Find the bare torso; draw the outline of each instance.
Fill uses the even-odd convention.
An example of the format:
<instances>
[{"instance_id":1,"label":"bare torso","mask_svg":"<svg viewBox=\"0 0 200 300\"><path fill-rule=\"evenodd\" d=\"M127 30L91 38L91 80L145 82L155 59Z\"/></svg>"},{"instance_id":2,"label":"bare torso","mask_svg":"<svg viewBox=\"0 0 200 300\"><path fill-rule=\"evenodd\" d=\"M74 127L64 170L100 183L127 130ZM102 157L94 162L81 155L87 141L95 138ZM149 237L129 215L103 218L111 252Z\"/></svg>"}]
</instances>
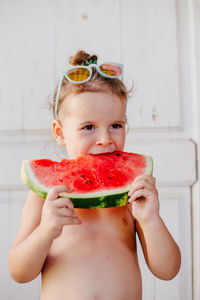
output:
<instances>
[{"instance_id":1,"label":"bare torso","mask_svg":"<svg viewBox=\"0 0 200 300\"><path fill-rule=\"evenodd\" d=\"M60 237L55 240L51 247L42 272L42 291L41 300L88 300L92 299L107 300L141 300L141 277L137 259L135 232L134 223L130 212L127 206L124 207L92 210L76 209L76 213L82 221L82 225L75 225L65 226Z\"/></svg>"}]
</instances>

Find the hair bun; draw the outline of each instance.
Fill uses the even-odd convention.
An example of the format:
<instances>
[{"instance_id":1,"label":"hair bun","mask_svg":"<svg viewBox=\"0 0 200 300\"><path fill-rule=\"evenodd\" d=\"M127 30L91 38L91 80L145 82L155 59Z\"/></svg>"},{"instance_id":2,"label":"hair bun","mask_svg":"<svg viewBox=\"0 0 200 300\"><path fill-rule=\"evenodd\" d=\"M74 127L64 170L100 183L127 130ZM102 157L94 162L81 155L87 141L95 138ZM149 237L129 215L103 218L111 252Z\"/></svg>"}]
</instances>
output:
<instances>
[{"instance_id":1,"label":"hair bun","mask_svg":"<svg viewBox=\"0 0 200 300\"><path fill-rule=\"evenodd\" d=\"M90 61L91 60L96 60L97 62L97 56L95 55L91 55L87 53L86 52L81 50L82 51L78 51L75 55L70 57L69 62L71 64L75 66L76 65L82 65L86 63L86 60Z\"/></svg>"}]
</instances>

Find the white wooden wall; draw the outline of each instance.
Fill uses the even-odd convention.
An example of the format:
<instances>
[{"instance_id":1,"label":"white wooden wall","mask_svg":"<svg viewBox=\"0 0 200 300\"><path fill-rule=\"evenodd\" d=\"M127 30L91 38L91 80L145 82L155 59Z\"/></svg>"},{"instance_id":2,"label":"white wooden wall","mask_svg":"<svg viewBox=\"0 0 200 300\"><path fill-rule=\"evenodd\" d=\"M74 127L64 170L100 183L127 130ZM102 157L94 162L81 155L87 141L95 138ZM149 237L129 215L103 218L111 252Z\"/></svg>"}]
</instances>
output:
<instances>
[{"instance_id":1,"label":"white wooden wall","mask_svg":"<svg viewBox=\"0 0 200 300\"><path fill-rule=\"evenodd\" d=\"M174 280L167 282L156 279L147 269L140 249L140 262L143 274L143 300L200 300L200 185L197 181L197 166L200 155L199 147L200 131L200 92L199 88L200 78L200 39L199 35L200 21L200 0L90 0L80 1L58 0L29 1L17 0L0 0L0 159L0 235L1 239L0 254L0 300L38 300L40 292L40 277L29 284L22 285L15 283L9 276L7 269L7 256L9 247L16 234L27 191L20 179L19 174L22 160L43 157L58 159L63 155L57 155L58 150L52 140L50 129L51 116L47 108L48 96L52 93L59 75L66 68L68 57L80 49L99 54L100 59L123 62L125 66L125 82L130 86L133 78L136 86L134 96L129 100L128 117L130 130L127 137L126 150L152 155L154 159L154 174L157 179L161 205L161 214L172 234L179 244L182 254L182 262L181 271Z\"/></svg>"}]
</instances>

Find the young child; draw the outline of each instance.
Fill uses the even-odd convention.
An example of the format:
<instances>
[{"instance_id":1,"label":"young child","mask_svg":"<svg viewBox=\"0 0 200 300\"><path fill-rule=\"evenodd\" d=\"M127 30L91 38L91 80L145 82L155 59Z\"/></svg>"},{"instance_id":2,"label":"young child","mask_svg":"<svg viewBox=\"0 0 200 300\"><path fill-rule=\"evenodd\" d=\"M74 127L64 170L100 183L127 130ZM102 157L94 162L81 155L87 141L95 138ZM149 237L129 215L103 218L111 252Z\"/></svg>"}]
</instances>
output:
<instances>
[{"instance_id":1,"label":"young child","mask_svg":"<svg viewBox=\"0 0 200 300\"><path fill-rule=\"evenodd\" d=\"M20 227L18 233L9 253L8 264L10 273L14 280L22 283L34 280L42 271L42 279L41 300L88 300L92 299L111 300L142 300L142 289L141 276L137 258L136 233L138 234L146 262L151 272L160 279L171 280L179 271L181 259L179 248L168 231L159 214L159 203L158 194L155 184L155 178L149 175L143 175L136 178L129 193L129 205L116 208L94 209L74 209L72 202L67 198L57 198L60 192L71 192L67 186L56 186L51 189L45 201L30 190L25 204ZM74 66L62 75L55 93L53 102L54 118L52 125L53 135L58 144L66 148L69 158L74 158L89 153L100 153L111 152L124 149L126 118L127 91L123 83L119 78L123 72L122 64L109 63L98 65L96 56L92 56L80 50L69 62Z\"/></svg>"}]
</instances>

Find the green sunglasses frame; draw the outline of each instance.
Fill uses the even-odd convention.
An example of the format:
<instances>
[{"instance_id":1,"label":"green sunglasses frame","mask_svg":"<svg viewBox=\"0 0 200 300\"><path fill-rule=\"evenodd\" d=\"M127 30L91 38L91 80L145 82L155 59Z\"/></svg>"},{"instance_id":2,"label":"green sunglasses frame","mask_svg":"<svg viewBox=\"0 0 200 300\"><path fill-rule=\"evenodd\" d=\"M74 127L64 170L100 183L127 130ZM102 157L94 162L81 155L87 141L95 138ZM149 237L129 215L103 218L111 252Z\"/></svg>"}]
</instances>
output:
<instances>
[{"instance_id":1,"label":"green sunglasses frame","mask_svg":"<svg viewBox=\"0 0 200 300\"><path fill-rule=\"evenodd\" d=\"M58 85L56 97L55 110L55 116L56 120L58 119L57 110L58 106L58 102L60 93L60 91L64 77L69 81L75 84L81 84L86 82L90 80L92 76L92 68L96 68L97 72L103 77L108 78L117 78L123 75L123 71L124 67L123 64L111 62L105 62L107 63L102 63L98 65L99 64L94 64L94 63L87 66L83 65L79 65L75 66L69 68L61 74ZM90 74L89 74L88 78L82 81L74 81L69 78L67 74L70 70L76 69L78 68L85 69L89 70ZM119 75L114 76L108 75L104 73L100 70L100 66L106 64L113 64L119 66L121 69L121 74Z\"/></svg>"}]
</instances>

